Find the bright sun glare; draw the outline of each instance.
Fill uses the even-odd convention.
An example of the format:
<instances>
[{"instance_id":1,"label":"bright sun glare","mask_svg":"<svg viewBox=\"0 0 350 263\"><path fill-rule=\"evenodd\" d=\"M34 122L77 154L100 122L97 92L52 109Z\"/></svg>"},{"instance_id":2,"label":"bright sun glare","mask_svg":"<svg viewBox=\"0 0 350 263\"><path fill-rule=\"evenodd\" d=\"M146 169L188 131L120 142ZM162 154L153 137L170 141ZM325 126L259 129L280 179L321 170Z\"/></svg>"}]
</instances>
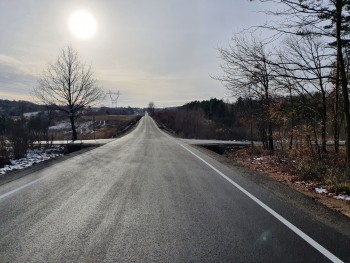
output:
<instances>
[{"instance_id":1,"label":"bright sun glare","mask_svg":"<svg viewBox=\"0 0 350 263\"><path fill-rule=\"evenodd\" d=\"M79 10L74 12L70 15L69 22L69 26L70 30L74 36L80 39L88 39L94 36L97 30L97 24L96 20L93 15L89 12L84 10Z\"/></svg>"}]
</instances>

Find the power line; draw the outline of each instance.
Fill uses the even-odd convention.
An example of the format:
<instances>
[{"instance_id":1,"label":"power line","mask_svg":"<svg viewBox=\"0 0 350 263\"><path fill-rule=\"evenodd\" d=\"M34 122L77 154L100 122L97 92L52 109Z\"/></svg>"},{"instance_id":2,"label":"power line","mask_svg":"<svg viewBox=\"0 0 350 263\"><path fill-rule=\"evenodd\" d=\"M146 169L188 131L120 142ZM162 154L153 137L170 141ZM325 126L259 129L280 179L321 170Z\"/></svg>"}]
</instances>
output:
<instances>
[{"instance_id":1,"label":"power line","mask_svg":"<svg viewBox=\"0 0 350 263\"><path fill-rule=\"evenodd\" d=\"M112 107L112 108L117 108L117 102L120 95L120 91L119 90L116 92L112 92L111 90L107 93L109 96L111 101ZM115 107L114 106L115 104Z\"/></svg>"}]
</instances>

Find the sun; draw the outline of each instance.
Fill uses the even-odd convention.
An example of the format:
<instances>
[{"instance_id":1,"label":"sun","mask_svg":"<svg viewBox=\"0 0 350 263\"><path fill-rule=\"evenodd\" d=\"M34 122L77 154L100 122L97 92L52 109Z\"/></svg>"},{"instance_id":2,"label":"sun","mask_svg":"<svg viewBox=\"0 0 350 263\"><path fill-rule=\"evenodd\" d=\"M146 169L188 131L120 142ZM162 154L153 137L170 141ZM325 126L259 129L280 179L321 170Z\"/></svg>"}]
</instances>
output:
<instances>
[{"instance_id":1,"label":"sun","mask_svg":"<svg viewBox=\"0 0 350 263\"><path fill-rule=\"evenodd\" d=\"M83 10L77 10L70 15L68 24L71 32L74 36L78 38L83 40L91 38L96 34L97 28L97 23L95 18L90 12Z\"/></svg>"}]
</instances>

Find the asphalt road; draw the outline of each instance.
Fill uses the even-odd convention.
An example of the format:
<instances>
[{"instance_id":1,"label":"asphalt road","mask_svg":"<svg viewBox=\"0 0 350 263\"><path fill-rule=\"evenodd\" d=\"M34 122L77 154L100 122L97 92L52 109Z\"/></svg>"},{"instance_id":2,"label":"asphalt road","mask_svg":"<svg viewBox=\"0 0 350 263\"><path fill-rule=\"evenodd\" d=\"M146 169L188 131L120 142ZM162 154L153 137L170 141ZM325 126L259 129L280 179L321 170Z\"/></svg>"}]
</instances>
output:
<instances>
[{"instance_id":1,"label":"asphalt road","mask_svg":"<svg viewBox=\"0 0 350 263\"><path fill-rule=\"evenodd\" d=\"M161 132L150 117L145 116L134 131L123 137L105 145L0 186L0 262L209 262L328 262L340 260L350 262L349 237L322 223L293 204L252 182L237 171L219 163L188 145Z\"/></svg>"}]
</instances>

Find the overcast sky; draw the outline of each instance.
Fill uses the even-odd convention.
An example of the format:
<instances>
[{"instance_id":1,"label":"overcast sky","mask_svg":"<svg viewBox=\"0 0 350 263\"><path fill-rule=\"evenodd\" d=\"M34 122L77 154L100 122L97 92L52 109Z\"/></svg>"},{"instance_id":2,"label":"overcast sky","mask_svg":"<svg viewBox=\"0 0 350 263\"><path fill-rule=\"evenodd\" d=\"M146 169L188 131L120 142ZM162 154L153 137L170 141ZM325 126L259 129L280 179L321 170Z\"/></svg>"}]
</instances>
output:
<instances>
[{"instance_id":1,"label":"overcast sky","mask_svg":"<svg viewBox=\"0 0 350 263\"><path fill-rule=\"evenodd\" d=\"M81 59L92 66L100 86L109 91L121 93L117 106L134 106L145 107L151 100L159 107L181 105L192 100L202 100L214 97L227 99L229 95L220 82L214 80L209 76L220 74L220 60L217 49L218 46L226 46L233 33L265 22L267 18L261 11L269 7L256 1L242 0L99 0L92 1L56 0L0 0L0 99L33 100L29 91L37 85L37 79L48 64L56 59L60 49L69 44L78 51ZM98 26L95 36L86 40L79 39L70 32L68 25L69 18L73 11L83 9L91 13L96 19ZM110 106L108 99L103 104Z\"/></svg>"}]
</instances>

